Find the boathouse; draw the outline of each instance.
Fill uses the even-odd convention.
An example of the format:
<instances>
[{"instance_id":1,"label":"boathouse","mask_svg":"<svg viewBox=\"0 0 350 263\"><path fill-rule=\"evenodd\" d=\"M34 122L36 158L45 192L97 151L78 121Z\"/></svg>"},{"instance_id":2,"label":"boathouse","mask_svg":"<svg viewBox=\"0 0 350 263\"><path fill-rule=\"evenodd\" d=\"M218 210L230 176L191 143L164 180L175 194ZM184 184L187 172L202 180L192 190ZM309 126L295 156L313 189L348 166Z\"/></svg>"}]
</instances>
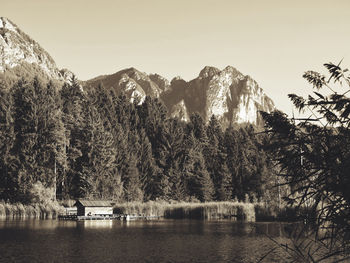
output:
<instances>
[{"instance_id":1,"label":"boathouse","mask_svg":"<svg viewBox=\"0 0 350 263\"><path fill-rule=\"evenodd\" d=\"M113 214L113 209L112 205L109 201L91 200L77 200L75 204L77 208L77 216L112 216Z\"/></svg>"}]
</instances>

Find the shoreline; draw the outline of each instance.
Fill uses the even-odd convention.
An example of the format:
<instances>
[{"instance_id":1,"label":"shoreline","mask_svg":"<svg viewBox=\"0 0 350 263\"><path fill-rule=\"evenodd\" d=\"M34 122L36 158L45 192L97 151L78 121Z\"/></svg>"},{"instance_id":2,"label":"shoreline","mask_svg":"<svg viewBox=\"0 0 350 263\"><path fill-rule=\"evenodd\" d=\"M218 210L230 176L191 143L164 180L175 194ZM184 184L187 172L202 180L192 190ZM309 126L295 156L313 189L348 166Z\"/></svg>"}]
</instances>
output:
<instances>
[{"instance_id":1,"label":"shoreline","mask_svg":"<svg viewBox=\"0 0 350 263\"><path fill-rule=\"evenodd\" d=\"M133 202L114 205L114 213L119 214L135 214L139 215L161 217L167 219L200 219L204 220L217 219L229 219L239 221L255 222L255 211L253 203L233 202L226 201L218 202L206 202L202 203L186 202L178 202L174 203L150 201L148 202Z\"/></svg>"},{"instance_id":2,"label":"shoreline","mask_svg":"<svg viewBox=\"0 0 350 263\"><path fill-rule=\"evenodd\" d=\"M297 221L297 217L293 208L282 207L278 212L275 208L268 207L261 203L250 203L231 201L209 202L200 203L190 202L177 202L155 201L150 201L146 202L127 202L113 205L113 214L137 215L145 217L154 217L168 219L193 219L206 220L229 219L233 221L254 222L269 222L278 221L293 222ZM57 219L59 215L64 214L65 207L57 202L51 202L44 204L30 204L24 205L20 203L6 203L0 201L0 218L33 219Z\"/></svg>"}]
</instances>

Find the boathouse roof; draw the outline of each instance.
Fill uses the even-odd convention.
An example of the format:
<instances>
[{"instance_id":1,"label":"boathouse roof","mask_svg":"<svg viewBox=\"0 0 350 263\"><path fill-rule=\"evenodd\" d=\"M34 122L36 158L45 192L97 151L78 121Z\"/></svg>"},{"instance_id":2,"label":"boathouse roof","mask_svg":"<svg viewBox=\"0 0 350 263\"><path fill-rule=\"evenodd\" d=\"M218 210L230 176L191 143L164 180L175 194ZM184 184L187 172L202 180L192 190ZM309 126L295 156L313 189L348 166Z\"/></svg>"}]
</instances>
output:
<instances>
[{"instance_id":1,"label":"boathouse roof","mask_svg":"<svg viewBox=\"0 0 350 263\"><path fill-rule=\"evenodd\" d=\"M93 200L77 200L75 204L75 207L79 202L82 206L87 207L111 207L112 205L110 201Z\"/></svg>"}]
</instances>

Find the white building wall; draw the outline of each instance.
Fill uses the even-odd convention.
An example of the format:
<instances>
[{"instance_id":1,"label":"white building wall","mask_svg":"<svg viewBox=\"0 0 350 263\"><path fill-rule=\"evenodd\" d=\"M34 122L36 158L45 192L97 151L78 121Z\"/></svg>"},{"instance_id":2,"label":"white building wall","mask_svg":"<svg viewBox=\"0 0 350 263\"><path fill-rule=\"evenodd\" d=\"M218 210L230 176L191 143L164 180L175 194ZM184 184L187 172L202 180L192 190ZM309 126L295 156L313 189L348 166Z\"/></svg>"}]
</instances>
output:
<instances>
[{"instance_id":1,"label":"white building wall","mask_svg":"<svg viewBox=\"0 0 350 263\"><path fill-rule=\"evenodd\" d=\"M111 207L85 207L85 216L88 216L90 212L90 215L112 215L113 213L113 208Z\"/></svg>"}]
</instances>

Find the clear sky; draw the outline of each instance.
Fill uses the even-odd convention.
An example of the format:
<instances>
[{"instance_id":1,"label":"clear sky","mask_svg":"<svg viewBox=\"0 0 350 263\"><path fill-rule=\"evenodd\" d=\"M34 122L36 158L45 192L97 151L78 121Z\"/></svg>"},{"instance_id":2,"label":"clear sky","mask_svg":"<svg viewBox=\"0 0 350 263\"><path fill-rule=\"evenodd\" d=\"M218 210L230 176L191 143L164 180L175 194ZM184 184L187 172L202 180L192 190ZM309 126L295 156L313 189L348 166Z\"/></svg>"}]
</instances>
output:
<instances>
[{"instance_id":1,"label":"clear sky","mask_svg":"<svg viewBox=\"0 0 350 263\"><path fill-rule=\"evenodd\" d=\"M174 76L180 76L187 80L194 79L205 65L223 68L230 64L243 73L253 77L273 100L278 108L290 114L292 106L287 97L287 93L307 94L313 91L301 77L304 71L311 69L324 72L322 64L330 61L336 63L344 58L343 65L350 68L350 0L302 0L287 1L241 0L123 0L0 0L0 15L9 18L50 53L60 68L69 68L81 79L86 80L102 74L109 74L131 66L147 73L157 73L171 80Z\"/></svg>"}]
</instances>

